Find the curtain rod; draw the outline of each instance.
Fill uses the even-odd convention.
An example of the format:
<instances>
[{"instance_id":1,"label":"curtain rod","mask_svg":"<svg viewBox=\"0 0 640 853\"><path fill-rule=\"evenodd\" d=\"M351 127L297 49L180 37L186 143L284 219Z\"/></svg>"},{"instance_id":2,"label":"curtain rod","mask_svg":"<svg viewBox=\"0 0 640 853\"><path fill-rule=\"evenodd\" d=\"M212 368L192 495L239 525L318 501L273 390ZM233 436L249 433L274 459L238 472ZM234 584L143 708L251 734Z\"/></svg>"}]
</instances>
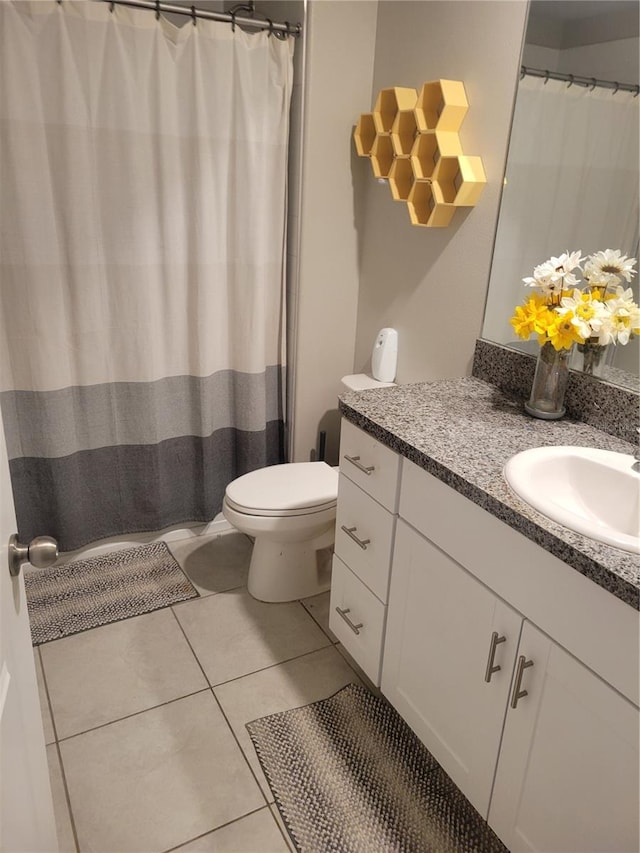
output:
<instances>
[{"instance_id":1,"label":"curtain rod","mask_svg":"<svg viewBox=\"0 0 640 853\"><path fill-rule=\"evenodd\" d=\"M295 38L301 36L302 27L300 23L292 24L286 21L282 23L272 21L268 19L257 19L238 14L238 12L253 12L253 3L239 3L234 7L238 11L218 12L200 9L195 6L181 6L157 0L102 0L102 2L108 2L111 8L115 5L120 5L150 10L155 12L157 17L162 13L172 13L192 18L194 25L197 18L222 22L230 23L233 30L236 25L262 30L267 30L281 39L291 36ZM63 0L58 0L59 4Z\"/></svg>"},{"instance_id":2,"label":"curtain rod","mask_svg":"<svg viewBox=\"0 0 640 853\"><path fill-rule=\"evenodd\" d=\"M545 82L550 79L567 82L569 87L574 84L584 87L588 87L592 90L597 87L613 89L613 95L620 91L633 92L636 98L640 91L640 85L603 80L579 75L575 75L527 67L523 65L521 68L520 80L525 76L531 76L539 78L544 78Z\"/></svg>"}]
</instances>

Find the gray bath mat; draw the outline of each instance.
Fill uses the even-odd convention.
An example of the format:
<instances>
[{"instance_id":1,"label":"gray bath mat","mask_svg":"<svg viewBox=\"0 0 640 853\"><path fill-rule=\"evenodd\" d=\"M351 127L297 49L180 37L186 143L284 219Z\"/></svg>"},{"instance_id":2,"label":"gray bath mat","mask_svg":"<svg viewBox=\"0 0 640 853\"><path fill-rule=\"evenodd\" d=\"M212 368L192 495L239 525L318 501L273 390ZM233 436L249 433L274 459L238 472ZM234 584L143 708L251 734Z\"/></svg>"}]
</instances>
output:
<instances>
[{"instance_id":1,"label":"gray bath mat","mask_svg":"<svg viewBox=\"0 0 640 853\"><path fill-rule=\"evenodd\" d=\"M196 591L164 543L160 542L119 551L46 569L26 571L24 576L33 645L37 645L96 627L152 611L198 596Z\"/></svg>"},{"instance_id":2,"label":"gray bath mat","mask_svg":"<svg viewBox=\"0 0 640 853\"><path fill-rule=\"evenodd\" d=\"M352 683L332 697L298 709L277 713L246 725L284 821L297 850L312 853L396 853L503 853L507 850L392 707L366 689Z\"/></svg>"}]
</instances>

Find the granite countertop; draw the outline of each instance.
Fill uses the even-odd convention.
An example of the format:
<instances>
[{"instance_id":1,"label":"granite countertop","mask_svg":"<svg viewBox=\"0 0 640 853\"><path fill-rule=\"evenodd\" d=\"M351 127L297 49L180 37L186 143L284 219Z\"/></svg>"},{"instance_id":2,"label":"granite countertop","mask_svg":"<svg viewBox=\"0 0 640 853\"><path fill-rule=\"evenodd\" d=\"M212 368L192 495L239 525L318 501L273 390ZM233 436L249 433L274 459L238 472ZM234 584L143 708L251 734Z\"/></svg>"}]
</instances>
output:
<instances>
[{"instance_id":1,"label":"granite countertop","mask_svg":"<svg viewBox=\"0 0 640 853\"><path fill-rule=\"evenodd\" d=\"M389 447L441 480L634 608L640 609L640 556L594 541L550 520L517 497L507 485L502 475L503 466L510 457L525 449L547 445L580 445L632 454L635 448L627 442L580 422L566 418L556 421L545 421L530 417L524 412L521 400L477 378L467 377L402 386L345 393L339 397L339 408L344 417Z\"/></svg>"}]
</instances>

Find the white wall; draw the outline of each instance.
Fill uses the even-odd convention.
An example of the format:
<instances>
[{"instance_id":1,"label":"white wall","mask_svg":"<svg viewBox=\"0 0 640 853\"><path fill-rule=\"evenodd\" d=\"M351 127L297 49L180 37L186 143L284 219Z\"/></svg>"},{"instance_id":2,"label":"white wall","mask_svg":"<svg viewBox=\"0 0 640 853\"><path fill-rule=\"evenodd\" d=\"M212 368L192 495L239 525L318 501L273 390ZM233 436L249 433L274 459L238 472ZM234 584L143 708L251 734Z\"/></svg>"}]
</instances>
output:
<instances>
[{"instance_id":1,"label":"white wall","mask_svg":"<svg viewBox=\"0 0 640 853\"><path fill-rule=\"evenodd\" d=\"M470 374L475 340L480 334L516 84L518 76L527 5L519 0L462 0L458 2L380 0L372 94L387 86L420 86L423 82L439 78L464 80L470 107L460 132L464 152L482 156L488 183L476 208L458 211L449 228L427 229L410 225L406 205L393 201L388 188L374 182L366 159L354 159L353 168L360 275L355 370L367 367L374 335L383 326L396 327L399 333L398 381L402 383ZM371 102L359 106L358 112L368 112Z\"/></svg>"},{"instance_id":2,"label":"white wall","mask_svg":"<svg viewBox=\"0 0 640 853\"><path fill-rule=\"evenodd\" d=\"M327 462L337 461L339 422L336 403L342 376L352 371L355 338L359 274L356 224L358 197L354 192L352 166L354 157L351 135L359 114L369 108L374 59L377 3L369 0L310 0L307 11L306 65L303 135L302 189L300 213L299 280L296 357L293 366L293 461L305 461L315 458L319 430L327 431Z\"/></svg>"}]
</instances>

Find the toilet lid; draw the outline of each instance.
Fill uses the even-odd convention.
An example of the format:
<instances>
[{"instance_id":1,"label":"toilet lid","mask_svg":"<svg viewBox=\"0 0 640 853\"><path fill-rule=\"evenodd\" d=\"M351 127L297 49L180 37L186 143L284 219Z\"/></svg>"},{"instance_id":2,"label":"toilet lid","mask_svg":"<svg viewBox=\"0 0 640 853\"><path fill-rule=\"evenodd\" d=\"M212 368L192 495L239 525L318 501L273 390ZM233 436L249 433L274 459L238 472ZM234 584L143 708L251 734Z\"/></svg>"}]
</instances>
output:
<instances>
[{"instance_id":1,"label":"toilet lid","mask_svg":"<svg viewBox=\"0 0 640 853\"><path fill-rule=\"evenodd\" d=\"M238 478L226 487L226 498L229 503L240 511L251 514L279 515L290 514L300 514L322 510L336 504L338 485L338 472L323 462L307 462L276 465L253 471Z\"/></svg>"}]
</instances>

